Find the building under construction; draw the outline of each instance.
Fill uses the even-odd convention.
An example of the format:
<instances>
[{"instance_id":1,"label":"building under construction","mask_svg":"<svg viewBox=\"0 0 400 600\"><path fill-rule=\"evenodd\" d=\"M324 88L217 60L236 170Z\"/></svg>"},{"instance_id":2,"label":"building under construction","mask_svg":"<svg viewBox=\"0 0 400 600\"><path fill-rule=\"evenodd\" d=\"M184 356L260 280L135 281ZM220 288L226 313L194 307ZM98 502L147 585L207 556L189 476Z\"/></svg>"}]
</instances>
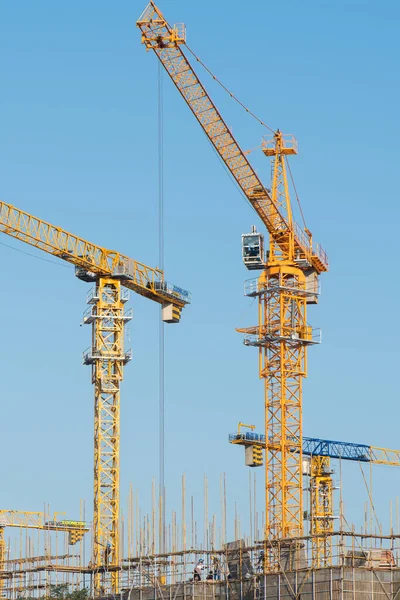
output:
<instances>
[{"instance_id":1,"label":"building under construction","mask_svg":"<svg viewBox=\"0 0 400 600\"><path fill-rule=\"evenodd\" d=\"M378 536L348 532L335 532L330 541L333 552L331 563L324 567L314 568L312 561L312 540L309 536L302 539L282 541L274 547L280 567L274 572L266 573L264 567L264 544L247 547L244 540L228 543L221 549L204 550L200 549L179 550L165 554L143 554L122 560L118 568L106 565L95 570L91 564L83 568L81 554L35 556L5 561L2 576L3 596L10 598L52 596L52 591L63 588L74 591L84 588L93 594L95 579L98 575L100 584L98 595L102 597L118 597L139 600L202 598L206 599L241 598L267 598L273 600L295 598L351 599L363 600L369 598L396 599L400 586L399 551L399 536ZM200 579L195 578L199 563L203 571ZM118 587L118 594L112 592L111 584Z\"/></svg>"},{"instance_id":2,"label":"building under construction","mask_svg":"<svg viewBox=\"0 0 400 600\"><path fill-rule=\"evenodd\" d=\"M226 523L226 498L223 494L221 518L209 517L206 501L202 542L196 534L193 516L188 528L185 485L182 481L182 505L179 516L173 511L171 523L166 523L164 485L159 484L158 502L154 485L152 512L144 517L131 497L129 518L121 519L120 490L120 390L124 368L132 356L125 346L124 327L131 318L131 310L125 308L131 291L160 304L163 323L180 323L182 310L192 301L188 291L166 281L163 270L145 265L127 256L88 241L4 202L0 202L0 232L74 265L76 277L91 285L82 322L91 326L93 342L83 355L83 363L91 368L94 391L94 469L93 522L87 522L82 514L75 522L53 514L0 510L0 596L13 600L20 598L66 598L81 591L91 597L136 600L228 599L359 600L396 600L400 584L400 531L386 535L366 525L360 533L347 524L342 508L335 508L331 461L355 461L361 464L400 465L400 452L360 444L303 437L302 407L303 380L307 375L307 349L320 343L320 331L308 324L307 309L320 300L319 276L328 271L328 258L321 245L315 242L309 228L294 221L289 189L296 190L288 160L298 152L295 138L273 130L262 140L261 151L272 163L271 181L264 185L210 97L189 60L189 54L202 63L186 45L186 30L182 24L170 26L157 6L151 1L137 22L143 45L159 60L232 177L258 217L269 238L268 244L256 227L242 236L242 254L245 267L261 274L245 283L245 295L258 301L258 324L239 329L245 345L258 349L259 374L264 383L265 423L258 427L241 423L226 441L242 448L247 467L265 469L264 512L256 516L255 500L250 516L251 530L248 536L242 535L237 521L231 539ZM7 542L9 528L20 534Z\"/></svg>"}]
</instances>

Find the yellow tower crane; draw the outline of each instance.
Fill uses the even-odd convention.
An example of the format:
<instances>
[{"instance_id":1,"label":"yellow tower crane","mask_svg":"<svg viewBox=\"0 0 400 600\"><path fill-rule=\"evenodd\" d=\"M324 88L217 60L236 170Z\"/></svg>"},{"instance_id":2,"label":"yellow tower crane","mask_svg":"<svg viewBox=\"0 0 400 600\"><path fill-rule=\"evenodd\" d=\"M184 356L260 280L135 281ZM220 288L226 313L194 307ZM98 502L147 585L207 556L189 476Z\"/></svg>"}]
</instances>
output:
<instances>
[{"instance_id":1,"label":"yellow tower crane","mask_svg":"<svg viewBox=\"0 0 400 600\"><path fill-rule=\"evenodd\" d=\"M149 267L115 251L100 247L25 212L9 204L0 201L0 231L75 265L75 276L86 282L93 282L94 286L88 295L89 308L84 315L83 322L92 325L92 344L83 356L84 364L91 365L95 399L94 420L94 470L93 563L96 568L104 565L118 567L120 560L120 542L119 519L120 510L119 489L120 467L120 387L123 376L123 368L132 355L124 350L124 325L132 316L123 309L131 290L162 305L162 319L168 323L179 323L182 308L190 302L190 293L165 281L163 271ZM118 571L111 572L111 589L118 592ZM100 591L100 576L98 571L94 579L95 590Z\"/></svg>"},{"instance_id":2,"label":"yellow tower crane","mask_svg":"<svg viewBox=\"0 0 400 600\"><path fill-rule=\"evenodd\" d=\"M390 466L400 467L400 450L396 450L356 443L320 439L302 436L302 455L307 458L303 461L304 474L309 478L309 503L307 517L310 523L310 533L312 540L312 566L316 568L332 566L332 538L334 534L334 509L333 492L335 488L332 477L331 459L335 459ZM230 444L243 446L245 450L245 465L251 467L259 467L263 465L262 449L265 448L265 436L256 432L254 425L245 425L240 421L237 432L228 435ZM298 446L294 444L291 451L298 454ZM244 427L251 430L244 432L240 429Z\"/></svg>"},{"instance_id":3,"label":"yellow tower crane","mask_svg":"<svg viewBox=\"0 0 400 600\"><path fill-rule=\"evenodd\" d=\"M333 496L334 486L332 478L331 460L334 459L357 462L400 467L400 450L396 450L349 442L336 441L303 437L303 455L309 457L310 463L308 471L309 479L310 504L309 508L310 532L312 536L312 552L313 566L317 568L332 565L332 535L334 531L334 505Z\"/></svg>"},{"instance_id":4,"label":"yellow tower crane","mask_svg":"<svg viewBox=\"0 0 400 600\"><path fill-rule=\"evenodd\" d=\"M69 545L74 545L82 539L85 533L89 531L85 522L79 521L72 521L58 518L58 515L65 513L55 513L52 519L48 520L45 513L41 512L21 511L14 510L0 509L0 597L3 597L4 583L4 567L6 559L6 548L4 532L6 527L15 527L27 529L31 529L51 531L62 531L68 533L68 541Z\"/></svg>"},{"instance_id":5,"label":"yellow tower crane","mask_svg":"<svg viewBox=\"0 0 400 600\"><path fill-rule=\"evenodd\" d=\"M310 231L299 226L293 219L289 193L286 162L287 156L297 154L297 144L292 136L285 136L278 130L271 139L265 139L262 146L265 155L273 159L273 172L271 190L264 185L224 121L195 72L183 50L186 40L185 25L170 26L154 2L150 2L137 23L142 33L142 42L148 50L153 50L231 174L269 233L269 250L264 255L262 235L255 231L243 236L243 260L248 269L262 269L261 277L246 286L245 295L259 298L259 326L238 330L245 334L244 344L259 347L259 372L265 383L265 421L266 441L265 488L266 522L265 534L266 546L266 568L271 571L280 568L276 548L278 539L300 537L303 532L302 471L302 382L307 373L306 349L310 345L318 342L318 336L307 323L306 305L318 301L318 275L328 270L327 256L320 245L313 243Z\"/></svg>"}]
</instances>

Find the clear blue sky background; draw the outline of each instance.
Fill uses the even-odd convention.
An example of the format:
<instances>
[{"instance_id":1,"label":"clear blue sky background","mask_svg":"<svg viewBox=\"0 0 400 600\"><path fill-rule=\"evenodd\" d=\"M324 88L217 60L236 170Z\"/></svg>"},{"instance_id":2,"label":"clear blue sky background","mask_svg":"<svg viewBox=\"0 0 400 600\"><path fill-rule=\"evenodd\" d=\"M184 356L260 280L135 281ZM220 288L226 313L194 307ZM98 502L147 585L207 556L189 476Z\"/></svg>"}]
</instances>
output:
<instances>
[{"instance_id":1,"label":"clear blue sky background","mask_svg":"<svg viewBox=\"0 0 400 600\"><path fill-rule=\"evenodd\" d=\"M309 311L311 325L323 328L323 346L310 349L309 376L304 388L304 433L308 435L399 447L398 336L398 264L399 50L398 27L400 8L396 1L353 0L264 2L164 0L161 7L170 22L186 22L189 44L224 83L271 126L296 135L301 153L291 163L308 225L330 254L331 270L323 279L320 305ZM158 259L157 216L157 60L142 47L135 23L145 5L141 1L25 2L3 2L0 9L0 154L2 199L86 238L155 266ZM193 305L186 310L181 325L166 328L167 469L169 508L180 509L180 473L188 473L188 487L200 509L204 471L209 475L211 511L219 511L219 473L226 471L232 511L235 499L246 522L248 476L240 450L227 445L227 435L240 420L262 424L263 392L258 377L256 351L243 346L235 327L256 324L256 306L243 296L243 281L251 276L241 263L240 235L258 220L230 181L186 105L165 75L165 260L167 279L193 292ZM75 279L72 268L41 261L0 244L2 279L2 315L0 362L2 377L2 507L40 511L45 500L74 518L84 497L90 513L92 493L93 397L89 368L81 366L81 353L90 343L90 327L79 327L89 287ZM126 499L130 480L140 491L144 509L148 510L152 477L158 474L158 305L136 296L130 337L135 359L128 365L122 393L121 496ZM255 148L265 132L199 71L243 149ZM343 465L343 493L348 520L362 524L365 489L358 464ZM399 471L375 468L375 499L380 518L388 523L389 499L398 495ZM269 182L269 164L261 155L251 155L263 180ZM25 251L30 249L4 236L0 242Z\"/></svg>"}]
</instances>

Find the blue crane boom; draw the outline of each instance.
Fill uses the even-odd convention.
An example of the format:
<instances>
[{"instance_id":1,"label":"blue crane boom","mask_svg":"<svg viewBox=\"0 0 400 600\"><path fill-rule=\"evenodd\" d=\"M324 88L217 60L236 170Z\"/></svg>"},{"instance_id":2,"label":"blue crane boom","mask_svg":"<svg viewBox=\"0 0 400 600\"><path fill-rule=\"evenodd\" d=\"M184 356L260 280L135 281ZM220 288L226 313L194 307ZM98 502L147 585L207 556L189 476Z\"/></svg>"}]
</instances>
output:
<instances>
[{"instance_id":1,"label":"blue crane boom","mask_svg":"<svg viewBox=\"0 0 400 600\"><path fill-rule=\"evenodd\" d=\"M330 458L348 460L368 462L373 462L371 451L371 446L356 443L327 440L316 438L303 437L303 454L307 456L325 456Z\"/></svg>"},{"instance_id":2,"label":"blue crane boom","mask_svg":"<svg viewBox=\"0 0 400 600\"><path fill-rule=\"evenodd\" d=\"M318 438L303 437L302 444L302 451L304 456L325 456L330 458L354 461L368 462L376 464L384 464L394 466L400 466L400 450L394 450L356 443L330 440L326 440ZM252 431L230 434L229 439L230 443L241 445L265 445L265 436Z\"/></svg>"},{"instance_id":3,"label":"blue crane boom","mask_svg":"<svg viewBox=\"0 0 400 600\"><path fill-rule=\"evenodd\" d=\"M309 466L303 465L303 474L309 476L309 510L305 514L310 521L310 532L312 540L312 563L314 567L325 567L332 565L332 544L334 512L332 471L330 467L330 459L336 459L394 466L400 466L400 450L392 450L359 443L328 440L317 438L303 437L301 447L298 439L293 439L293 444L290 443L290 437L286 437L286 442L289 452L300 453L300 446L302 455L311 457ZM255 426L239 423L237 432L229 435L229 443L245 446L245 464L250 467L259 467L263 465L263 451L266 447L266 436L255 431ZM242 426L251 431L241 431ZM273 441L270 437L269 444Z\"/></svg>"}]
</instances>

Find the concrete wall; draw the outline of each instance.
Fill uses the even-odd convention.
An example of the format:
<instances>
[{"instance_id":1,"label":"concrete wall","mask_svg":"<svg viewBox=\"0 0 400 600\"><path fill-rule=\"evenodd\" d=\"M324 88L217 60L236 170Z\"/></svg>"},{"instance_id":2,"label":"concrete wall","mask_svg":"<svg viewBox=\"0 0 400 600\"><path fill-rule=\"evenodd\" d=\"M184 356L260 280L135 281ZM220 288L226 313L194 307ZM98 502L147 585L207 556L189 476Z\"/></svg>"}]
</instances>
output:
<instances>
[{"instance_id":1,"label":"concrete wall","mask_svg":"<svg viewBox=\"0 0 400 600\"><path fill-rule=\"evenodd\" d=\"M147 587L139 589L135 588L123 593L123 600L317 600L400 600L400 569L389 570L343 567L334 567L315 570L306 570L261 576L240 582L231 581L221 582L210 582L204 581L196 583L183 582L178 584L163 586Z\"/></svg>"},{"instance_id":2,"label":"concrete wall","mask_svg":"<svg viewBox=\"0 0 400 600\"><path fill-rule=\"evenodd\" d=\"M292 572L276 575L268 575L260 579L259 586L259 596L260 600L368 600L400 600L399 590L400 586L400 569L389 570L343 567L331 567L322 569Z\"/></svg>"}]
</instances>

